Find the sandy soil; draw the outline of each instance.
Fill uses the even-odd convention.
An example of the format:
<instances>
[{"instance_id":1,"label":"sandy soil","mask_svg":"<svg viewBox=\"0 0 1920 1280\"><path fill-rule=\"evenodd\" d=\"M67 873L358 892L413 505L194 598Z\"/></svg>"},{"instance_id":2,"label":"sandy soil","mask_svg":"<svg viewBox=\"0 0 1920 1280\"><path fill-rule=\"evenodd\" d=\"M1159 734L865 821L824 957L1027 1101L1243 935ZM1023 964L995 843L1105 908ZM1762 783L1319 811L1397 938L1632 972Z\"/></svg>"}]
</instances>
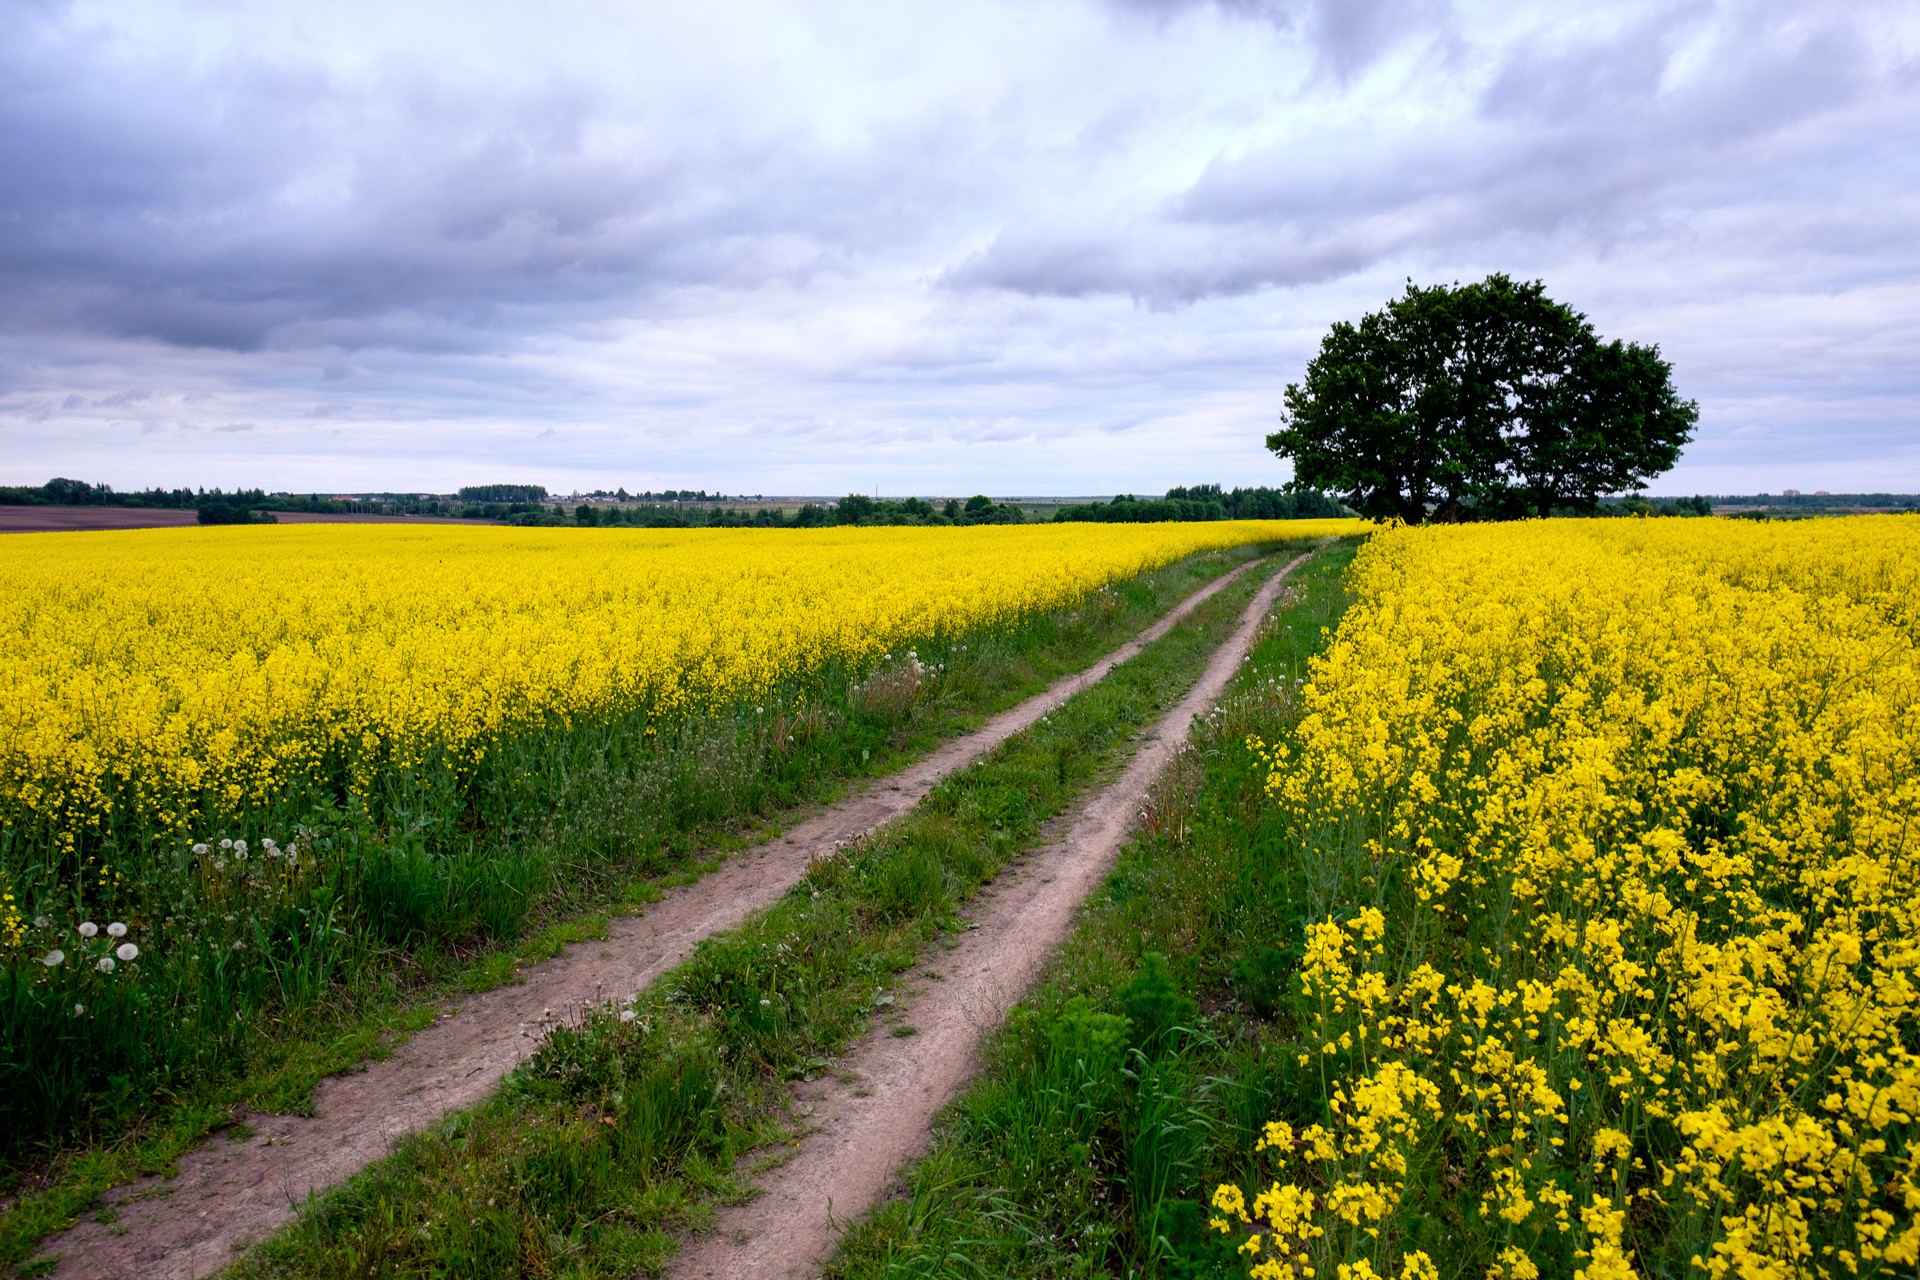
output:
<instances>
[{"instance_id":1,"label":"sandy soil","mask_svg":"<svg viewBox=\"0 0 1920 1280\"><path fill-rule=\"evenodd\" d=\"M149 528L197 527L198 517L194 510L125 508L80 506L22 506L0 505L0 532L92 531ZM326 523L399 523L467 526L490 525L497 522L426 516L399 516L314 512L278 512L275 517L282 524Z\"/></svg>"},{"instance_id":2,"label":"sandy soil","mask_svg":"<svg viewBox=\"0 0 1920 1280\"><path fill-rule=\"evenodd\" d=\"M412 1037L387 1060L322 1082L314 1094L315 1116L257 1115L245 1117L255 1136L236 1143L217 1136L182 1158L176 1178L142 1180L102 1197L120 1216L112 1226L88 1219L48 1243L59 1280L187 1280L207 1275L291 1220L300 1204L386 1154L393 1140L486 1098L504 1075L533 1050L547 1022L581 1003L625 997L686 959L700 939L732 927L776 901L804 875L810 860L905 813L937 782L1105 676L1246 570L1250 563L1219 577L1113 653L915 763L799 823L779 839L734 855L714 871L635 915L615 919L605 940L572 946L555 960L528 970L518 984L468 998Z\"/></svg>"},{"instance_id":3,"label":"sandy soil","mask_svg":"<svg viewBox=\"0 0 1920 1280\"><path fill-rule=\"evenodd\" d=\"M326 523L415 524L450 525L468 527L493 525L499 522L451 517L408 515L387 515L317 512L275 512L276 520L282 524Z\"/></svg>"},{"instance_id":4,"label":"sandy soil","mask_svg":"<svg viewBox=\"0 0 1920 1280\"><path fill-rule=\"evenodd\" d=\"M90 531L166 527L197 526L197 514L194 510L124 508L85 506L24 506L0 505L0 533L64 531Z\"/></svg>"},{"instance_id":5,"label":"sandy soil","mask_svg":"<svg viewBox=\"0 0 1920 1280\"><path fill-rule=\"evenodd\" d=\"M1234 637L1217 652L1188 696L1152 729L1123 773L1076 815L1064 839L1032 854L977 898L970 912L974 926L951 951L927 960L938 980L918 979L897 992L896 1007L918 1033L904 1038L879 1025L837 1066L848 1081L825 1077L797 1089L798 1108L814 1126L787 1161L761 1178L759 1198L719 1214L714 1232L690 1241L668 1267L669 1280L771 1280L812 1276L835 1242L835 1222L855 1218L878 1200L901 1167L926 1151L931 1120L977 1070L979 1046L1032 984L1072 927L1079 905L1110 868L1154 780L1186 743L1192 719L1215 706L1301 556L1267 583L1249 606Z\"/></svg>"}]
</instances>

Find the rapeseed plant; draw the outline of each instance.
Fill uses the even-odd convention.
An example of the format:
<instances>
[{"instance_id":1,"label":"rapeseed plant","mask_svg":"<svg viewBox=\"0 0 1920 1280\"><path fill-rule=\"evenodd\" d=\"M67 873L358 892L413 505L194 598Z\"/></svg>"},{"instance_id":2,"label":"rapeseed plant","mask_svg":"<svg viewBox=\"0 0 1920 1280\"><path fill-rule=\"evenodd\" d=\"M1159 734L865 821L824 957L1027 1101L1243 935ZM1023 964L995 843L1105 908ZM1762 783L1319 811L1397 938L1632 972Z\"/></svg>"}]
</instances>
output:
<instances>
[{"instance_id":1,"label":"rapeseed plant","mask_svg":"<svg viewBox=\"0 0 1920 1280\"><path fill-rule=\"evenodd\" d=\"M0 845L0 1154L95 1117L98 1130L241 1064L297 1010L382 1006L394 971L427 979L570 909L614 906L619 886L666 869L687 853L693 831L830 789L836 774L867 771L916 733L938 732L1036 653L1054 663L1157 595L1137 575L1200 551L1322 531L1308 521L1129 529L830 530L772 539L753 531L576 531L334 526L226 530L27 536L0 545ZM35 933L27 916L78 922L111 914L136 930L134 960L64 925ZM69 1021L75 1003L90 1009L84 1034ZM1124 603L1107 584L1132 578Z\"/></svg>"},{"instance_id":2,"label":"rapeseed plant","mask_svg":"<svg viewBox=\"0 0 1920 1280\"><path fill-rule=\"evenodd\" d=\"M1345 884L1306 925L1299 978L1304 1066L1319 1061L1321 1114L1299 1131L1277 1121L1262 1146L1273 1184L1253 1200L1231 1183L1213 1195L1215 1230L1243 1234L1253 1276L1428 1274L1433 1264L1411 1244L1421 1226L1464 1201L1452 1262L1494 1277L1912 1275L1920 1261L1920 1150L1913 1142L1920 1070L1920 523L1862 518L1791 524L1571 522L1388 531L1368 542L1350 572L1357 601L1298 693L1304 714L1287 742L1252 745L1305 860L1348 868Z\"/></svg>"},{"instance_id":3,"label":"rapeseed plant","mask_svg":"<svg viewBox=\"0 0 1920 1280\"><path fill-rule=\"evenodd\" d=\"M288 789L341 781L353 795L435 760L469 776L518 725L570 721L640 708L664 723L691 712L799 693L827 667L869 671L911 643L1011 625L1190 554L1284 535L1307 538L1352 521L1104 527L836 530L797 535L759 531L571 531L329 526L29 536L0 545L0 716L12 729L0 746L0 814L12 829L72 852L113 823L170 830L243 816Z\"/></svg>"}]
</instances>

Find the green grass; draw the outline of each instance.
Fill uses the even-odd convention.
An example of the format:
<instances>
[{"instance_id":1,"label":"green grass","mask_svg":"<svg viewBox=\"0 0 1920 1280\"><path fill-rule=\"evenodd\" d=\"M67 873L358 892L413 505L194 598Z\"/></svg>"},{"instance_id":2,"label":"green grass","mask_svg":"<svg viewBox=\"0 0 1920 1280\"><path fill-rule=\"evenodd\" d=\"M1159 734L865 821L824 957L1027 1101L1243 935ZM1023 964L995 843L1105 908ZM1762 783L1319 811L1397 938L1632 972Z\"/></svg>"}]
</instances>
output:
<instances>
[{"instance_id":1,"label":"green grass","mask_svg":"<svg viewBox=\"0 0 1920 1280\"><path fill-rule=\"evenodd\" d=\"M247 958L225 968L220 989L207 985L205 968L166 977L159 948L143 947L145 1005L117 1022L94 1014L88 1031L119 1036L115 1045L76 1041L65 1026L35 1053L14 993L0 993L0 1026L9 1050L1 1066L0 1266L18 1265L42 1238L73 1222L109 1187L171 1169L174 1160L241 1108L303 1112L320 1078L383 1054L461 994L497 985L570 942L601 935L608 915L651 900L666 886L697 877L729 851L771 836L810 804L831 801L861 777L888 773L1099 656L1255 549L1195 557L1103 592L1079 606L927 656L947 669L903 698L882 687L846 687L814 717L787 725L780 740L732 715L687 723L673 740L631 757L578 737L519 745L539 757L536 781L492 822L371 823L364 815L324 814L309 824L314 845L332 844L302 904L279 903L308 929L316 911L328 922L323 946L299 967L269 963L293 944L256 917L202 922L204 950ZM473 874L490 859L518 870L489 876L494 889L519 900L512 912L474 910ZM364 894L362 866L382 863L389 892L377 901ZM176 1047L142 1062L136 1040L147 1033ZM50 1087L37 1059L50 1053L70 1076ZM428 904L409 928L401 918L411 873L411 898ZM171 908L120 907L135 921ZM28 1098L31 1090L64 1089L64 1101ZM202 1014L222 1019L218 1031L200 1036Z\"/></svg>"},{"instance_id":2,"label":"green grass","mask_svg":"<svg viewBox=\"0 0 1920 1280\"><path fill-rule=\"evenodd\" d=\"M988 1072L944 1115L931 1153L908 1174L906 1194L854 1224L827 1274L837 1280L913 1277L1242 1276L1246 1271L1228 1241L1205 1228L1204 1202L1217 1182L1251 1179L1253 1146L1266 1119L1319 1105L1319 1091L1302 1080L1284 1027L1296 956L1276 944L1298 938L1314 898L1314 868L1303 865L1266 798L1247 736L1282 737L1295 714L1291 690L1347 603L1339 577L1354 548L1348 544L1318 556L1295 577L1297 595L1268 628L1215 718L1196 732L1196 744L1157 786L1143 829L1125 850L1041 987L1018 1006L990 1047Z\"/></svg>"},{"instance_id":3,"label":"green grass","mask_svg":"<svg viewBox=\"0 0 1920 1280\"><path fill-rule=\"evenodd\" d=\"M929 793L909 815L814 869L785 899L741 928L703 943L689 961L626 1006L605 1006L554 1032L488 1104L450 1117L313 1204L286 1234L259 1247L237 1268L246 1276L479 1275L625 1276L658 1271L680 1233L708 1224L714 1205L748 1195L751 1152L788 1132L788 1083L833 1069L833 1057L876 1022L907 1036L911 1025L891 1022L892 986L940 940L961 927L956 913L979 886L1040 840L1043 825L1119 768L1133 751L1135 734L1183 696L1261 581L1255 573L1215 597L1133 661Z\"/></svg>"}]
</instances>

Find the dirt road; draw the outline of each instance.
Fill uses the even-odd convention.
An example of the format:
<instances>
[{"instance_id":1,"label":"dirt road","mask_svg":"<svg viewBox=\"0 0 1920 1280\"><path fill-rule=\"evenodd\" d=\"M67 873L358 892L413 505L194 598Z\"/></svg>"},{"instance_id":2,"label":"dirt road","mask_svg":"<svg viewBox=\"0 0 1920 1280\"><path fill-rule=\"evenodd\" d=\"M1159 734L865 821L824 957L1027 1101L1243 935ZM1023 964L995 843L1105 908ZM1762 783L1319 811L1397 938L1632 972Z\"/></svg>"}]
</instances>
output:
<instances>
[{"instance_id":1,"label":"dirt road","mask_svg":"<svg viewBox=\"0 0 1920 1280\"><path fill-rule=\"evenodd\" d=\"M714 1233L691 1240L668 1268L669 1280L794 1280L814 1274L834 1241L834 1221L854 1218L878 1200L896 1171L925 1151L932 1119L976 1070L980 1045L1039 976L1048 957L1066 940L1080 903L1109 870L1154 780L1185 744L1192 720L1217 704L1301 555L1267 583L1249 605L1234 636L1219 649L1190 693L1153 728L1121 776L1084 807L1062 840L1031 855L975 901L972 929L954 950L928 959L941 978L917 982L898 999L916 1033L900 1038L877 1026L840 1065L849 1083L824 1076L799 1093L815 1127L789 1160L761 1178L759 1198L719 1214Z\"/></svg>"}]
</instances>

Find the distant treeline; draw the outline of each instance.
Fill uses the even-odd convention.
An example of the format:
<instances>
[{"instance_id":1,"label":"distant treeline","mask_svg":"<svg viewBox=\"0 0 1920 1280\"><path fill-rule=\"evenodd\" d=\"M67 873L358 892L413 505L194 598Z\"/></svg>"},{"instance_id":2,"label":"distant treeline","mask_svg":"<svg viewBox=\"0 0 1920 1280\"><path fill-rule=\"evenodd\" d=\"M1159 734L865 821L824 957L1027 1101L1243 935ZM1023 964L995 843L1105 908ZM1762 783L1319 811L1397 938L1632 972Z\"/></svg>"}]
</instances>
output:
<instances>
[{"instance_id":1,"label":"distant treeline","mask_svg":"<svg viewBox=\"0 0 1920 1280\"><path fill-rule=\"evenodd\" d=\"M964 500L948 499L938 506L926 499L882 500L854 493L830 505L805 503L790 515L775 507L749 511L710 506L579 504L568 521L559 508L549 508L538 514L512 517L510 523L536 525L631 526L653 528L746 527L810 528L836 526L1017 524L1025 521L1021 509L1009 504L997 504L982 494Z\"/></svg>"},{"instance_id":2,"label":"distant treeline","mask_svg":"<svg viewBox=\"0 0 1920 1280\"><path fill-rule=\"evenodd\" d=\"M1162 499L1142 498L1123 493L1104 503L1077 504L1060 509L1054 517L1056 522L1101 522L1124 523L1213 521L1235 519L1305 519L1336 518L1353 514L1333 498L1313 490L1293 493L1271 488L1235 488L1229 492L1213 484L1170 488Z\"/></svg>"},{"instance_id":3,"label":"distant treeline","mask_svg":"<svg viewBox=\"0 0 1920 1280\"><path fill-rule=\"evenodd\" d=\"M1734 507L1752 507L1813 513L1837 510L1872 509L1903 511L1920 511L1920 495L1883 493L1795 493L1791 494L1763 494L1748 496L1731 495L1716 497L1713 501L1718 505Z\"/></svg>"},{"instance_id":4,"label":"distant treeline","mask_svg":"<svg viewBox=\"0 0 1920 1280\"><path fill-rule=\"evenodd\" d=\"M701 490L667 490L659 492L594 491L591 502L568 508L537 483L463 486L456 497L400 493L341 495L270 494L261 489L179 488L118 492L110 486L56 477L40 486L0 486L0 505L102 506L196 510L202 524L272 523L272 512L431 516L537 526L623 526L653 528L750 527L809 528L842 525L945 525L1018 524L1027 519L1019 507L978 495L965 500L884 499L851 493L836 503L807 503L790 513L776 507L730 508L722 495ZM1256 519L1335 518L1353 513L1322 492L1198 485L1169 489L1161 499L1121 494L1108 501L1063 506L1052 518L1061 522L1172 522ZM1603 499L1594 514L1606 517L1686 517L1733 513L1748 518L1786 518L1864 510L1920 511L1920 494L1800 494L1674 498L1622 497Z\"/></svg>"},{"instance_id":5,"label":"distant treeline","mask_svg":"<svg viewBox=\"0 0 1920 1280\"><path fill-rule=\"evenodd\" d=\"M471 503L538 503L549 495L544 486L535 484L490 484L486 485L464 486L458 490L459 499Z\"/></svg>"},{"instance_id":6,"label":"distant treeline","mask_svg":"<svg viewBox=\"0 0 1920 1280\"><path fill-rule=\"evenodd\" d=\"M199 496L195 490L154 488L136 492L118 493L108 485L94 485L74 480L57 477L40 486L0 486L0 505L112 506L138 508L192 509L198 504Z\"/></svg>"},{"instance_id":7,"label":"distant treeline","mask_svg":"<svg viewBox=\"0 0 1920 1280\"><path fill-rule=\"evenodd\" d=\"M459 500L431 495L389 493L352 495L270 494L261 489L182 488L119 492L109 486L56 477L41 486L0 486L0 505L100 506L197 510L203 524L270 523L267 512L393 515L421 515L505 521L515 514L541 512L540 498L546 493L542 486L480 486L476 488L534 494L531 498L506 498L495 500Z\"/></svg>"},{"instance_id":8,"label":"distant treeline","mask_svg":"<svg viewBox=\"0 0 1920 1280\"><path fill-rule=\"evenodd\" d=\"M1713 501L1705 496L1696 495L1690 498L1652 499L1637 494L1617 499L1603 499L1595 511L1588 514L1604 517L1684 517L1709 516L1713 514Z\"/></svg>"}]
</instances>

